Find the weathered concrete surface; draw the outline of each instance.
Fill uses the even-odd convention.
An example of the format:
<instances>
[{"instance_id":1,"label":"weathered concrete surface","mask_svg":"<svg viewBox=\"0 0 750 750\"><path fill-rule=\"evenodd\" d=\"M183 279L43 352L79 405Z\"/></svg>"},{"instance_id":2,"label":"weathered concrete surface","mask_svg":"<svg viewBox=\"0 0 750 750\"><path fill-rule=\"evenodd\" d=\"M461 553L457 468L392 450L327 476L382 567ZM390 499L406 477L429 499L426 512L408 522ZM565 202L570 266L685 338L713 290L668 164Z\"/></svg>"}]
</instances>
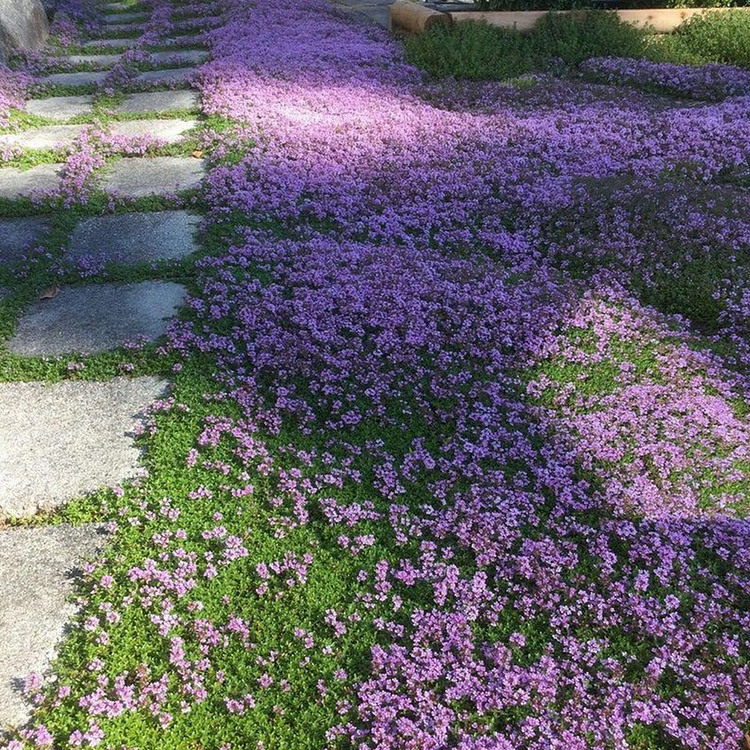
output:
<instances>
[{"instance_id":1,"label":"weathered concrete surface","mask_svg":"<svg viewBox=\"0 0 750 750\"><path fill-rule=\"evenodd\" d=\"M27 195L36 190L45 190L57 188L60 184L59 165L53 164L42 164L27 170L21 170L14 168L0 168L0 197L11 198L16 198Z\"/></svg>"},{"instance_id":2,"label":"weathered concrete surface","mask_svg":"<svg viewBox=\"0 0 750 750\"><path fill-rule=\"evenodd\" d=\"M84 126L80 125L56 125L52 126L45 126L16 133L0 135L0 145L7 145L32 149L52 149L70 146L81 132Z\"/></svg>"},{"instance_id":3,"label":"weathered concrete surface","mask_svg":"<svg viewBox=\"0 0 750 750\"><path fill-rule=\"evenodd\" d=\"M42 217L21 218L0 220L0 265L16 263L22 259L25 253L40 242L47 227L47 220Z\"/></svg>"},{"instance_id":4,"label":"weathered concrete surface","mask_svg":"<svg viewBox=\"0 0 750 750\"><path fill-rule=\"evenodd\" d=\"M135 13L126 12L122 13L110 13L103 17L106 25L119 25L145 22L149 20L149 14L145 13Z\"/></svg>"},{"instance_id":5,"label":"weathered concrete surface","mask_svg":"<svg viewBox=\"0 0 750 750\"><path fill-rule=\"evenodd\" d=\"M73 259L89 257L98 258L103 256L112 261L131 263L177 259L193 253L197 248L195 233L200 217L185 211L166 211L162 212L122 214L92 218L82 222L75 228L66 255Z\"/></svg>"},{"instance_id":6,"label":"weathered concrete surface","mask_svg":"<svg viewBox=\"0 0 750 750\"><path fill-rule=\"evenodd\" d=\"M208 57L208 52L204 50L176 50L174 51L165 51L155 52L151 54L151 62L158 64L168 62L173 62L177 65L184 65L204 62Z\"/></svg>"},{"instance_id":7,"label":"weathered concrete surface","mask_svg":"<svg viewBox=\"0 0 750 750\"><path fill-rule=\"evenodd\" d=\"M38 0L1 0L0 5L0 59L4 58L13 53L33 51L39 50L44 44L49 34L49 23L43 4Z\"/></svg>"},{"instance_id":8,"label":"weathered concrete surface","mask_svg":"<svg viewBox=\"0 0 750 750\"><path fill-rule=\"evenodd\" d=\"M189 82L196 73L196 69L191 67L186 67L182 68L171 68L144 72L137 77L136 81L140 82L157 83L172 83Z\"/></svg>"},{"instance_id":9,"label":"weathered concrete surface","mask_svg":"<svg viewBox=\"0 0 750 750\"><path fill-rule=\"evenodd\" d=\"M128 284L96 284L61 288L54 298L36 301L19 320L16 332L6 344L10 352L27 356L51 356L74 352L95 352L114 348L143 337L153 341L166 331L167 319L174 315L185 293L184 286L170 282L153 281Z\"/></svg>"},{"instance_id":10,"label":"weathered concrete surface","mask_svg":"<svg viewBox=\"0 0 750 750\"><path fill-rule=\"evenodd\" d=\"M76 527L63 525L34 528L15 528L0 530L0 667L0 726L20 726L28 720L31 710L22 697L21 689L27 675L46 671L69 622L77 609L69 600L74 588L75 577L83 560L94 556L105 545L106 537L101 527L90 524Z\"/></svg>"},{"instance_id":11,"label":"weathered concrete surface","mask_svg":"<svg viewBox=\"0 0 750 750\"><path fill-rule=\"evenodd\" d=\"M50 74L41 78L40 82L53 85L80 86L97 84L104 80L108 73L105 71L84 71L80 72L71 72Z\"/></svg>"},{"instance_id":12,"label":"weathered concrete surface","mask_svg":"<svg viewBox=\"0 0 750 750\"><path fill-rule=\"evenodd\" d=\"M97 39L88 41L82 45L86 48L95 48L99 47L108 48L121 48L128 49L134 47L138 42L138 38L111 38L109 39Z\"/></svg>"},{"instance_id":13,"label":"weathered concrete surface","mask_svg":"<svg viewBox=\"0 0 750 750\"><path fill-rule=\"evenodd\" d=\"M134 137L149 135L171 144L179 142L187 131L195 128L199 123L195 120L183 120L175 119L171 120L156 119L152 120L135 120L111 123L110 132L114 135Z\"/></svg>"},{"instance_id":14,"label":"weathered concrete surface","mask_svg":"<svg viewBox=\"0 0 750 750\"><path fill-rule=\"evenodd\" d=\"M121 60L123 54L85 54L81 55L72 55L67 58L71 63L78 64L91 64L103 68L111 67Z\"/></svg>"},{"instance_id":15,"label":"weathered concrete surface","mask_svg":"<svg viewBox=\"0 0 750 750\"><path fill-rule=\"evenodd\" d=\"M112 486L137 475L140 452L133 442L134 432L146 408L165 393L167 382L155 377L127 378L121 377L105 383L66 381L59 383L0 383L0 456L0 516L22 517L59 505L71 499L104 486Z\"/></svg>"},{"instance_id":16,"label":"weathered concrete surface","mask_svg":"<svg viewBox=\"0 0 750 750\"><path fill-rule=\"evenodd\" d=\"M25 108L28 113L56 120L67 120L77 116L92 113L93 96L74 96L52 97L41 99L33 99L26 102Z\"/></svg>"},{"instance_id":17,"label":"weathered concrete surface","mask_svg":"<svg viewBox=\"0 0 750 750\"><path fill-rule=\"evenodd\" d=\"M179 110L198 110L200 100L197 92L186 90L171 90L169 91L162 91L138 93L128 96L123 103L116 107L116 111L120 113L142 113L146 112L163 113Z\"/></svg>"},{"instance_id":18,"label":"weathered concrete surface","mask_svg":"<svg viewBox=\"0 0 750 750\"><path fill-rule=\"evenodd\" d=\"M127 197L141 197L151 195L162 195L176 193L197 187L203 176L203 168L201 160L187 157L156 157L152 158L125 158L118 161L112 166L102 180L101 185L105 191L114 192Z\"/></svg>"}]
</instances>

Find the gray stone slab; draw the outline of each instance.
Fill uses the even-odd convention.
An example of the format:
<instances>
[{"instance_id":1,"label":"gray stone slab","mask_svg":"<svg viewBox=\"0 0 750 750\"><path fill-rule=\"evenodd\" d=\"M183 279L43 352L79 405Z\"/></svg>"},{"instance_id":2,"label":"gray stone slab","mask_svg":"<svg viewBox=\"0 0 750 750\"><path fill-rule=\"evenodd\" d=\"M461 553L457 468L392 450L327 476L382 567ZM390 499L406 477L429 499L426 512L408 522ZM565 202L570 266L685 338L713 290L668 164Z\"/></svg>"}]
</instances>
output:
<instances>
[{"instance_id":1,"label":"gray stone slab","mask_svg":"<svg viewBox=\"0 0 750 750\"><path fill-rule=\"evenodd\" d=\"M133 23L142 23L149 20L149 13L135 13L125 12L123 13L110 13L105 15L104 18L105 25L109 26L116 25L114 26L125 24L129 25Z\"/></svg>"},{"instance_id":2,"label":"gray stone slab","mask_svg":"<svg viewBox=\"0 0 750 750\"><path fill-rule=\"evenodd\" d=\"M110 132L114 135L135 137L149 135L171 144L179 142L185 133L198 125L197 120L180 120L176 119L168 120L137 120L117 122L110 125Z\"/></svg>"},{"instance_id":3,"label":"gray stone slab","mask_svg":"<svg viewBox=\"0 0 750 750\"><path fill-rule=\"evenodd\" d=\"M52 126L44 126L16 133L0 135L0 145L13 146L34 149L52 149L70 146L79 135L85 126L81 125L56 125Z\"/></svg>"},{"instance_id":4,"label":"gray stone slab","mask_svg":"<svg viewBox=\"0 0 750 750\"><path fill-rule=\"evenodd\" d=\"M120 113L141 113L145 112L164 113L177 110L195 110L199 108L200 100L197 92L186 90L167 90L169 91L146 92L133 94L127 97L125 101L114 110Z\"/></svg>"},{"instance_id":5,"label":"gray stone slab","mask_svg":"<svg viewBox=\"0 0 750 750\"><path fill-rule=\"evenodd\" d=\"M190 34L181 34L169 38L162 41L161 44L166 45L173 45L177 47L192 47L202 44L197 37L200 35Z\"/></svg>"},{"instance_id":6,"label":"gray stone slab","mask_svg":"<svg viewBox=\"0 0 750 750\"><path fill-rule=\"evenodd\" d=\"M41 509L49 509L104 486L113 486L137 475L140 452L133 442L134 432L146 408L165 393L166 381L156 377L127 378L120 377L108 382L65 381L58 383L0 383L0 433L4 438L0 443L0 514L13 517L27 516Z\"/></svg>"},{"instance_id":7,"label":"gray stone slab","mask_svg":"<svg viewBox=\"0 0 750 750\"><path fill-rule=\"evenodd\" d=\"M54 298L36 301L21 317L15 333L7 343L7 348L12 353L29 356L51 356L74 352L95 352L117 347L144 337L150 340L156 339L166 331L167 319L174 315L185 293L184 286L170 282L155 281L126 284L97 284L63 287Z\"/></svg>"},{"instance_id":8,"label":"gray stone slab","mask_svg":"<svg viewBox=\"0 0 750 750\"><path fill-rule=\"evenodd\" d=\"M27 195L37 190L45 190L56 189L60 185L59 164L43 164L26 170L21 170L14 168L0 168L0 197L7 198L16 198Z\"/></svg>"},{"instance_id":9,"label":"gray stone slab","mask_svg":"<svg viewBox=\"0 0 750 750\"><path fill-rule=\"evenodd\" d=\"M91 64L103 68L111 67L120 61L122 54L84 54L82 55L72 55L67 59L74 64Z\"/></svg>"},{"instance_id":10,"label":"gray stone slab","mask_svg":"<svg viewBox=\"0 0 750 750\"><path fill-rule=\"evenodd\" d=\"M21 53L39 50L44 44L49 33L49 24L44 7L39 0L6 0L0 3L0 58L4 57L11 53Z\"/></svg>"},{"instance_id":11,"label":"gray stone slab","mask_svg":"<svg viewBox=\"0 0 750 750\"><path fill-rule=\"evenodd\" d=\"M196 71L194 67L185 67L181 68L171 68L144 72L137 77L136 81L140 82L157 83L170 83L187 82L191 80Z\"/></svg>"},{"instance_id":12,"label":"gray stone slab","mask_svg":"<svg viewBox=\"0 0 750 750\"><path fill-rule=\"evenodd\" d=\"M118 161L110 168L100 184L106 192L115 192L126 197L173 194L197 187L204 174L201 160L187 157L155 157L153 158L125 158Z\"/></svg>"},{"instance_id":13,"label":"gray stone slab","mask_svg":"<svg viewBox=\"0 0 750 750\"><path fill-rule=\"evenodd\" d=\"M195 234L200 218L185 211L163 211L165 212L121 214L91 218L80 223L73 232L67 253L68 257L76 260L84 258L105 259L110 262L131 263L178 259L193 253L197 248Z\"/></svg>"},{"instance_id":14,"label":"gray stone slab","mask_svg":"<svg viewBox=\"0 0 750 750\"><path fill-rule=\"evenodd\" d=\"M104 80L107 75L107 71L84 71L80 72L72 72L51 74L40 78L40 82L53 85L57 85L80 86L97 84Z\"/></svg>"},{"instance_id":15,"label":"gray stone slab","mask_svg":"<svg viewBox=\"0 0 750 750\"><path fill-rule=\"evenodd\" d=\"M66 120L77 116L92 113L93 96L86 95L82 96L52 97L43 99L34 99L26 102L25 108L28 113L56 120Z\"/></svg>"},{"instance_id":16,"label":"gray stone slab","mask_svg":"<svg viewBox=\"0 0 750 750\"><path fill-rule=\"evenodd\" d=\"M0 725L20 726L30 718L31 708L24 700L21 691L26 676L32 673L42 674L47 670L65 633L66 625L74 616L77 607L70 601L82 560L93 557L105 546L106 538L103 528L92 524L78 526L62 525L34 528L11 528L0 531L0 678Z\"/></svg>"},{"instance_id":17,"label":"gray stone slab","mask_svg":"<svg viewBox=\"0 0 750 750\"><path fill-rule=\"evenodd\" d=\"M204 62L208 57L208 52L204 50L185 50L165 51L155 52L151 54L151 61L157 64L171 61L179 65Z\"/></svg>"},{"instance_id":18,"label":"gray stone slab","mask_svg":"<svg viewBox=\"0 0 750 750\"><path fill-rule=\"evenodd\" d=\"M139 40L136 38L110 38L108 39L96 39L86 42L83 46L86 48L95 48L99 47L106 48L120 48L129 49L136 46Z\"/></svg>"},{"instance_id":19,"label":"gray stone slab","mask_svg":"<svg viewBox=\"0 0 750 750\"><path fill-rule=\"evenodd\" d=\"M0 220L0 266L10 263L15 263L21 260L28 251L39 244L48 226L47 220L42 217L29 217Z\"/></svg>"}]
</instances>

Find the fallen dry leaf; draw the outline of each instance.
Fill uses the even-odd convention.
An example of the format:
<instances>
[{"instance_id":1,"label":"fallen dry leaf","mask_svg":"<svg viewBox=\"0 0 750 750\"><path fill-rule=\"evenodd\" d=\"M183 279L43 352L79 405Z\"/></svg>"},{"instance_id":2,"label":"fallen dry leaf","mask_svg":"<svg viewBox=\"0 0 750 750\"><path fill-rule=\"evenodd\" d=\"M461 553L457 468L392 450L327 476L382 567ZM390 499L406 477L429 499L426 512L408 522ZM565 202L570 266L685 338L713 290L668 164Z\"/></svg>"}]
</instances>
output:
<instances>
[{"instance_id":1,"label":"fallen dry leaf","mask_svg":"<svg viewBox=\"0 0 750 750\"><path fill-rule=\"evenodd\" d=\"M197 149L192 152L192 156L196 158L201 158L203 155L203 150Z\"/></svg>"},{"instance_id":2,"label":"fallen dry leaf","mask_svg":"<svg viewBox=\"0 0 750 750\"><path fill-rule=\"evenodd\" d=\"M750 733L746 733L744 739L745 748L746 750L750 750Z\"/></svg>"},{"instance_id":3,"label":"fallen dry leaf","mask_svg":"<svg viewBox=\"0 0 750 750\"><path fill-rule=\"evenodd\" d=\"M40 297L40 300L51 299L58 295L59 289L59 285L52 285L46 288L45 288Z\"/></svg>"}]
</instances>

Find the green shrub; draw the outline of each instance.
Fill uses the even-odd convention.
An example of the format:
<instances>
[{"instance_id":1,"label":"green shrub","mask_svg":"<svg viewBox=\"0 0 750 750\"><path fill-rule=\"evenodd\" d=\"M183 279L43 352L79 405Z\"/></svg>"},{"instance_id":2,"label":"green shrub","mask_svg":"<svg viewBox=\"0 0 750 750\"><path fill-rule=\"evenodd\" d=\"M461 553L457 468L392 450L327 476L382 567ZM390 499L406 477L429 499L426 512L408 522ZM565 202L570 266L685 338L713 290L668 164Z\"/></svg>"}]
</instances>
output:
<instances>
[{"instance_id":1,"label":"green shrub","mask_svg":"<svg viewBox=\"0 0 750 750\"><path fill-rule=\"evenodd\" d=\"M671 39L670 43L677 54L689 55L704 62L715 62L746 67L750 67L750 11L736 9L719 12L708 12L693 16L678 27Z\"/></svg>"},{"instance_id":2,"label":"green shrub","mask_svg":"<svg viewBox=\"0 0 750 750\"><path fill-rule=\"evenodd\" d=\"M574 10L579 9L602 10L602 0L475 0L476 9L486 11L516 11L539 10ZM615 4L608 6L611 8L615 7L619 9L657 8L712 7L744 6L748 4L748 0L617 0Z\"/></svg>"}]
</instances>

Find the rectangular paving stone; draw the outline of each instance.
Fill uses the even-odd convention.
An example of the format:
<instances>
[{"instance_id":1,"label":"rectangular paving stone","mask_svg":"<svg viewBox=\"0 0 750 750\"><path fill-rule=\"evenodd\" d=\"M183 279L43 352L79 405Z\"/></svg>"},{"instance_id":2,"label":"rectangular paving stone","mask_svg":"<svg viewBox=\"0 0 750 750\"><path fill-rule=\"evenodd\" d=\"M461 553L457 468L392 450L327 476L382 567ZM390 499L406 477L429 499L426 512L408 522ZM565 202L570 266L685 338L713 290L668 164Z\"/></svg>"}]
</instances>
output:
<instances>
[{"instance_id":1,"label":"rectangular paving stone","mask_svg":"<svg viewBox=\"0 0 750 750\"><path fill-rule=\"evenodd\" d=\"M85 258L104 259L109 262L131 263L178 259L197 251L196 233L199 217L186 211L166 211L162 212L122 214L91 218L80 223L73 232L67 252L68 257L78 260Z\"/></svg>"},{"instance_id":2,"label":"rectangular paving stone","mask_svg":"<svg viewBox=\"0 0 750 750\"><path fill-rule=\"evenodd\" d=\"M133 13L125 12L123 13L109 13L104 16L104 21L106 26L128 24L144 22L148 21L150 17L148 13Z\"/></svg>"},{"instance_id":3,"label":"rectangular paving stone","mask_svg":"<svg viewBox=\"0 0 750 750\"><path fill-rule=\"evenodd\" d=\"M85 71L81 72L72 72L51 74L43 77L39 80L43 83L58 85L80 86L97 84L104 80L107 75L107 71Z\"/></svg>"},{"instance_id":4,"label":"rectangular paving stone","mask_svg":"<svg viewBox=\"0 0 750 750\"><path fill-rule=\"evenodd\" d=\"M41 674L47 671L68 623L76 613L76 607L70 600L83 561L96 555L105 546L106 536L103 527L93 524L74 526L63 524L34 528L11 528L0 530L0 631L4 635L0 641L0 726L19 727L30 718L32 707L24 700L21 689L25 679L31 673Z\"/></svg>"},{"instance_id":5,"label":"rectangular paving stone","mask_svg":"<svg viewBox=\"0 0 750 750\"><path fill-rule=\"evenodd\" d=\"M0 265L17 262L23 259L24 255L41 241L48 227L48 221L43 217L23 217L25 218L4 219L0 221Z\"/></svg>"},{"instance_id":6,"label":"rectangular paving stone","mask_svg":"<svg viewBox=\"0 0 750 750\"><path fill-rule=\"evenodd\" d=\"M184 65L192 63L200 63L205 61L208 57L208 52L204 50L199 50L193 49L191 50L185 50L165 51L155 52L151 54L151 61L157 64L171 61L179 65Z\"/></svg>"},{"instance_id":7,"label":"rectangular paving stone","mask_svg":"<svg viewBox=\"0 0 750 750\"><path fill-rule=\"evenodd\" d=\"M85 126L81 125L56 125L52 126L44 126L16 133L0 135L0 145L16 146L32 149L51 149L70 146L79 135Z\"/></svg>"},{"instance_id":8,"label":"rectangular paving stone","mask_svg":"<svg viewBox=\"0 0 750 750\"><path fill-rule=\"evenodd\" d=\"M86 48L95 48L99 47L106 48L120 48L129 49L136 46L138 42L138 38L110 38L108 39L95 39L87 42L82 45Z\"/></svg>"},{"instance_id":9,"label":"rectangular paving stone","mask_svg":"<svg viewBox=\"0 0 750 750\"><path fill-rule=\"evenodd\" d=\"M191 80L196 71L194 67L184 67L182 68L171 68L144 72L137 77L135 81L154 83L168 83L187 82Z\"/></svg>"},{"instance_id":10,"label":"rectangular paving stone","mask_svg":"<svg viewBox=\"0 0 750 750\"><path fill-rule=\"evenodd\" d=\"M179 142L183 138L183 134L197 126L198 122L194 120L158 120L135 120L112 123L109 128L112 135L130 136L134 137L148 135L152 136L170 144Z\"/></svg>"},{"instance_id":11,"label":"rectangular paving stone","mask_svg":"<svg viewBox=\"0 0 750 750\"><path fill-rule=\"evenodd\" d=\"M136 93L128 96L123 103L117 106L115 111L119 113L140 113L145 112L164 113L177 110L195 110L199 109L200 99L197 92L188 90L169 90L163 91Z\"/></svg>"},{"instance_id":12,"label":"rectangular paving stone","mask_svg":"<svg viewBox=\"0 0 750 750\"><path fill-rule=\"evenodd\" d=\"M106 192L114 192L126 197L140 197L152 195L163 195L177 193L197 187L203 176L203 168L201 160L187 157L155 157L153 158L125 158L118 161L107 171L100 184Z\"/></svg>"},{"instance_id":13,"label":"rectangular paving stone","mask_svg":"<svg viewBox=\"0 0 750 750\"><path fill-rule=\"evenodd\" d=\"M59 164L42 164L26 170L21 170L14 168L0 168L0 197L9 198L16 198L28 195L36 190L47 190L56 188L60 185Z\"/></svg>"},{"instance_id":14,"label":"rectangular paving stone","mask_svg":"<svg viewBox=\"0 0 750 750\"><path fill-rule=\"evenodd\" d=\"M56 120L67 120L77 116L91 113L93 108L93 97L89 95L81 96L52 97L41 99L33 99L26 102L25 108L28 113Z\"/></svg>"},{"instance_id":15,"label":"rectangular paving stone","mask_svg":"<svg viewBox=\"0 0 750 750\"><path fill-rule=\"evenodd\" d=\"M21 316L15 333L7 343L8 350L13 353L28 356L51 356L74 352L89 353L115 348L143 337L153 341L166 331L167 319L174 315L185 293L184 286L170 282L152 281L128 284L108 283L63 287L53 299L38 300Z\"/></svg>"},{"instance_id":16,"label":"rectangular paving stone","mask_svg":"<svg viewBox=\"0 0 750 750\"><path fill-rule=\"evenodd\" d=\"M72 55L68 58L71 63L78 64L92 64L103 68L110 67L119 62L123 54L83 54L81 55Z\"/></svg>"},{"instance_id":17,"label":"rectangular paving stone","mask_svg":"<svg viewBox=\"0 0 750 750\"><path fill-rule=\"evenodd\" d=\"M112 486L137 475L139 452L132 443L133 432L139 422L139 416L156 399L164 395L166 381L155 377L131 378L120 377L108 382L65 381L60 383L0 383L0 433L5 437L0 443L0 515L18 517L55 507L71 499L104 486Z\"/></svg>"}]
</instances>

